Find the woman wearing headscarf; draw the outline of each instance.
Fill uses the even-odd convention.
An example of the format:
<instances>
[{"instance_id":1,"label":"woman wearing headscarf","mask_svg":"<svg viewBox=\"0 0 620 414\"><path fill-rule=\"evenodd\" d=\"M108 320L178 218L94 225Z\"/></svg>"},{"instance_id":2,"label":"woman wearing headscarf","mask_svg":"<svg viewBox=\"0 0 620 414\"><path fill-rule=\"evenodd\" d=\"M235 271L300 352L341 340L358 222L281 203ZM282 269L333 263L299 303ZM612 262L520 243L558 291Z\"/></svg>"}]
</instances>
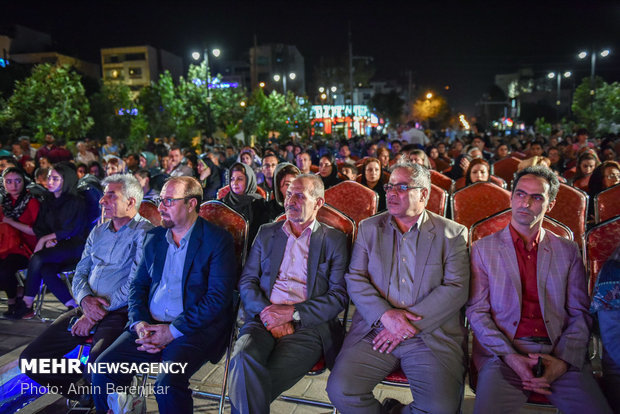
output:
<instances>
[{"instance_id":1,"label":"woman wearing headscarf","mask_svg":"<svg viewBox=\"0 0 620 414\"><path fill-rule=\"evenodd\" d=\"M164 171L159 165L158 159L156 155L148 151L140 152L139 160L139 164L140 168L148 170L150 177L150 186L155 192L159 192L163 186L164 183L169 176Z\"/></svg>"},{"instance_id":2,"label":"woman wearing headscarf","mask_svg":"<svg viewBox=\"0 0 620 414\"><path fill-rule=\"evenodd\" d=\"M386 194L383 185L387 183L384 182L380 162L377 158L366 158L363 164L361 174L361 184L374 191L378 194L379 198L378 207L378 212L383 212L386 208Z\"/></svg>"},{"instance_id":3,"label":"woman wearing headscarf","mask_svg":"<svg viewBox=\"0 0 620 414\"><path fill-rule=\"evenodd\" d=\"M26 179L23 171L16 167L9 167L2 172L3 184L0 188L0 193L2 200L0 217L2 222L2 233L13 240L4 239L0 259L0 289L6 292L8 299L8 309L3 315L10 318L14 315L16 310L24 307L21 297L17 297L17 281L15 275L18 270L26 268L30 257L36 245L36 237L32 227L36 220L40 206L38 201L26 188ZM9 242L11 246L4 245L5 242Z\"/></svg>"},{"instance_id":4,"label":"woman wearing headscarf","mask_svg":"<svg viewBox=\"0 0 620 414\"><path fill-rule=\"evenodd\" d=\"M202 154L197 161L197 165L198 179L203 189L203 200L211 200L216 198L217 192L221 186L221 181L220 170L206 154Z\"/></svg>"},{"instance_id":5,"label":"woman wearing headscarf","mask_svg":"<svg viewBox=\"0 0 620 414\"><path fill-rule=\"evenodd\" d=\"M335 159L331 154L326 154L321 157L319 163L319 175L323 182L325 190L343 181L338 177L338 171Z\"/></svg>"},{"instance_id":6,"label":"woman wearing headscarf","mask_svg":"<svg viewBox=\"0 0 620 414\"><path fill-rule=\"evenodd\" d=\"M286 191L291 183L300 172L299 168L289 163L285 162L278 164L274 172L274 198L267 202L267 206L269 218L269 221L272 221L285 212L284 206L284 202L286 195Z\"/></svg>"},{"instance_id":7,"label":"woman wearing headscarf","mask_svg":"<svg viewBox=\"0 0 620 414\"><path fill-rule=\"evenodd\" d=\"M38 216L33 228L38 241L34 249L34 253L29 262L23 301L25 305L22 309L17 309L13 317L17 319L28 319L34 316L32 306L42 280L46 284L48 289L57 297L59 301L69 308L75 307L76 304L65 284L57 275L64 268L75 265L80 258L89 228L86 216L86 207L84 199L77 194L77 175L74 167L65 163L60 163L55 165L48 175L48 183L47 187L51 195L42 202Z\"/></svg>"},{"instance_id":8,"label":"woman wearing headscarf","mask_svg":"<svg viewBox=\"0 0 620 414\"><path fill-rule=\"evenodd\" d=\"M248 246L252 243L259 227L269 221L265 200L260 195L256 193L257 183L256 177L252 169L249 165L238 162L231 166L229 171L230 183L230 190L222 200L227 205L237 212L241 214L248 220L249 226Z\"/></svg>"}]
</instances>

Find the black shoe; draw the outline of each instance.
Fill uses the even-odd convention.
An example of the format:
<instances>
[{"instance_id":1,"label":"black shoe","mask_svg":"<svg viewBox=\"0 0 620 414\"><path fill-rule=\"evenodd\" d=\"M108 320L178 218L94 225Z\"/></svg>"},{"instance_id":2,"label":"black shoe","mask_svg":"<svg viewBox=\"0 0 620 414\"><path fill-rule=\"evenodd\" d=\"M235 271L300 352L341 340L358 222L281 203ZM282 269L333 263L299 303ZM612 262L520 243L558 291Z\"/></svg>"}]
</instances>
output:
<instances>
[{"instance_id":1,"label":"black shoe","mask_svg":"<svg viewBox=\"0 0 620 414\"><path fill-rule=\"evenodd\" d=\"M32 306L27 308L24 301L18 299L15 305L15 310L13 314L9 318L14 320L25 319L32 319L35 315Z\"/></svg>"},{"instance_id":2,"label":"black shoe","mask_svg":"<svg viewBox=\"0 0 620 414\"><path fill-rule=\"evenodd\" d=\"M11 318L15 311L17 303L13 304L8 304L8 310L2 313L3 317L7 318Z\"/></svg>"},{"instance_id":3,"label":"black shoe","mask_svg":"<svg viewBox=\"0 0 620 414\"><path fill-rule=\"evenodd\" d=\"M381 414L400 414L405 406L405 405L396 399L392 398L387 398L383 400L381 410Z\"/></svg>"}]
</instances>

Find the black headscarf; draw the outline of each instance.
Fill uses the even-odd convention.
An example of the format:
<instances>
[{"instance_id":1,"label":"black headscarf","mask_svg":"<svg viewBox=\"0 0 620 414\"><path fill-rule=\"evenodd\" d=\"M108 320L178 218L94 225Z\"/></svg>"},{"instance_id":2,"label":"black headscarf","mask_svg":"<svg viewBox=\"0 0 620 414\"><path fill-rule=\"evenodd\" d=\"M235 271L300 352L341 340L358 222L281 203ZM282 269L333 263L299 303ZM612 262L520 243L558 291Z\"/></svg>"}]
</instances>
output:
<instances>
[{"instance_id":1,"label":"black headscarf","mask_svg":"<svg viewBox=\"0 0 620 414\"><path fill-rule=\"evenodd\" d=\"M12 173L18 174L22 178L23 186L22 190L14 204L12 197L6 190L4 185L0 186L0 194L2 197L2 208L3 214L7 217L17 221L26 209L29 202L33 197L26 189L26 179L23 171L16 167L9 167L3 171L2 178L6 177L7 174Z\"/></svg>"},{"instance_id":2,"label":"black headscarf","mask_svg":"<svg viewBox=\"0 0 620 414\"><path fill-rule=\"evenodd\" d=\"M233 164L229 170L229 176L232 180L233 169L237 166L242 166L246 177L246 185L244 194L235 194L231 188L230 190L222 200L226 204L241 214L242 214L250 221L252 221L253 217L251 206L254 200L263 199L260 195L256 193L257 183L256 177L252 168L245 164L238 162Z\"/></svg>"},{"instance_id":3,"label":"black headscarf","mask_svg":"<svg viewBox=\"0 0 620 414\"><path fill-rule=\"evenodd\" d=\"M326 154L320 157L323 158L327 158L330 162L332 166L332 171L328 177L324 177L319 174L319 176L323 182L325 190L341 182L342 180L338 178L338 168L336 164L335 158L330 154Z\"/></svg>"}]
</instances>

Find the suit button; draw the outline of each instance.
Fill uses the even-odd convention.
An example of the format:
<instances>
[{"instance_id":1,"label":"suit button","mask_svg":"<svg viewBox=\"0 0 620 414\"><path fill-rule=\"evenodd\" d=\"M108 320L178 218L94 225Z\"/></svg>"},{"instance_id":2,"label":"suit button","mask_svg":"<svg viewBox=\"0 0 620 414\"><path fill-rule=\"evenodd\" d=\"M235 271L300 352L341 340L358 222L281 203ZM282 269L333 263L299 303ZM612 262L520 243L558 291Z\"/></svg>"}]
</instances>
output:
<instances>
[{"instance_id":1,"label":"suit button","mask_svg":"<svg viewBox=\"0 0 620 414\"><path fill-rule=\"evenodd\" d=\"M517 326L517 322L515 322L517 321L513 322L513 326Z\"/></svg>"}]
</instances>

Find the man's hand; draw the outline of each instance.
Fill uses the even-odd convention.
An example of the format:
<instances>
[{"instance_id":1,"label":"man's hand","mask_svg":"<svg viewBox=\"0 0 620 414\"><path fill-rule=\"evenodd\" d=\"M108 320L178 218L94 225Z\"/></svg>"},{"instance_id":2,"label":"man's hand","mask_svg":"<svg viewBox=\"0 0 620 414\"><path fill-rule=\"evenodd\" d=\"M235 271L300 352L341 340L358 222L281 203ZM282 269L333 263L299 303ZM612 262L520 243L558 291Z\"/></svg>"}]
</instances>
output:
<instances>
[{"instance_id":1,"label":"man's hand","mask_svg":"<svg viewBox=\"0 0 620 414\"><path fill-rule=\"evenodd\" d=\"M71 334L74 336L86 337L90 335L90 330L95 326L96 322L85 315L82 315L71 328Z\"/></svg>"},{"instance_id":2,"label":"man's hand","mask_svg":"<svg viewBox=\"0 0 620 414\"><path fill-rule=\"evenodd\" d=\"M104 308L110 305L108 301L104 298L100 297L96 297L91 295L86 295L82 300L80 304L85 315L94 321L100 321L109 312Z\"/></svg>"},{"instance_id":3,"label":"man's hand","mask_svg":"<svg viewBox=\"0 0 620 414\"><path fill-rule=\"evenodd\" d=\"M534 377L532 370L533 366L536 366L537 360L516 353L514 354L508 354L503 357L504 362L519 376L523 384L529 383Z\"/></svg>"},{"instance_id":4,"label":"man's hand","mask_svg":"<svg viewBox=\"0 0 620 414\"><path fill-rule=\"evenodd\" d=\"M137 349L141 351L145 351L151 353L157 353L164 349L168 344L174 340L168 324L154 324L152 325L142 321L134 327L139 338L135 342L140 345Z\"/></svg>"},{"instance_id":5,"label":"man's hand","mask_svg":"<svg viewBox=\"0 0 620 414\"><path fill-rule=\"evenodd\" d=\"M292 334L295 332L293 324L290 322L274 327L273 328L269 330L272 335L275 339L278 339L290 334Z\"/></svg>"},{"instance_id":6,"label":"man's hand","mask_svg":"<svg viewBox=\"0 0 620 414\"><path fill-rule=\"evenodd\" d=\"M373 340L373 350L388 354L390 353L403 341L402 337L391 334L387 329L382 329L379 333Z\"/></svg>"},{"instance_id":7,"label":"man's hand","mask_svg":"<svg viewBox=\"0 0 620 414\"><path fill-rule=\"evenodd\" d=\"M403 341L414 336L419 332L412 324L411 321L418 321L423 318L402 309L392 309L385 312L381 317L381 322L386 329L395 337L400 337Z\"/></svg>"},{"instance_id":8,"label":"man's hand","mask_svg":"<svg viewBox=\"0 0 620 414\"><path fill-rule=\"evenodd\" d=\"M530 381L524 382L524 389L547 395L551 394L550 388L552 383L556 380L568 370L568 364L564 361L547 354L542 354L535 353L529 354L529 358L535 361L534 365L537 363L538 357L541 357L544 365L544 372L542 377L537 378L533 377Z\"/></svg>"},{"instance_id":9,"label":"man's hand","mask_svg":"<svg viewBox=\"0 0 620 414\"><path fill-rule=\"evenodd\" d=\"M294 306L292 305L283 305L273 304L266 307L262 310L260 314L260 318L265 327L270 331L274 328L292 321L293 320Z\"/></svg>"}]
</instances>

